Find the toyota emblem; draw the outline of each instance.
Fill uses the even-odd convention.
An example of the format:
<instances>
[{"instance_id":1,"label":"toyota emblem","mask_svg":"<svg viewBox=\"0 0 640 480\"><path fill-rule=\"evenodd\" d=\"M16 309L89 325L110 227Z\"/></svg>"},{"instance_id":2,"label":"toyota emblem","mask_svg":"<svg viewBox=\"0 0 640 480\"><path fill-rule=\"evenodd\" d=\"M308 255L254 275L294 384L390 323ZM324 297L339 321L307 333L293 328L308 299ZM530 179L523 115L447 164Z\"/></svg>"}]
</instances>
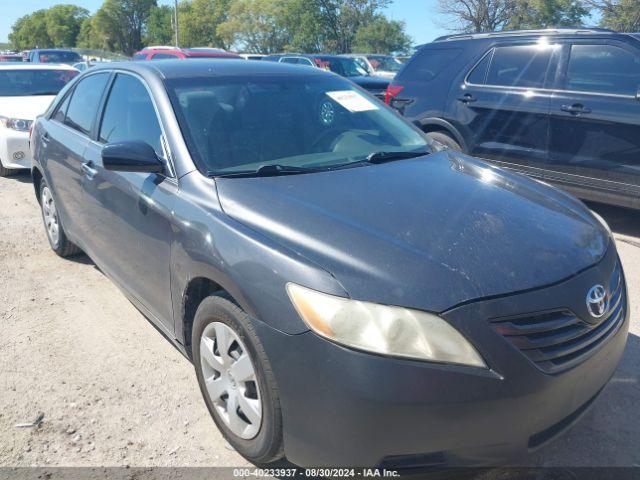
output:
<instances>
[{"instance_id":1,"label":"toyota emblem","mask_svg":"<svg viewBox=\"0 0 640 480\"><path fill-rule=\"evenodd\" d=\"M589 291L586 298L587 308L592 317L597 318L601 318L608 312L609 306L609 301L606 290L602 285L594 285Z\"/></svg>"}]
</instances>

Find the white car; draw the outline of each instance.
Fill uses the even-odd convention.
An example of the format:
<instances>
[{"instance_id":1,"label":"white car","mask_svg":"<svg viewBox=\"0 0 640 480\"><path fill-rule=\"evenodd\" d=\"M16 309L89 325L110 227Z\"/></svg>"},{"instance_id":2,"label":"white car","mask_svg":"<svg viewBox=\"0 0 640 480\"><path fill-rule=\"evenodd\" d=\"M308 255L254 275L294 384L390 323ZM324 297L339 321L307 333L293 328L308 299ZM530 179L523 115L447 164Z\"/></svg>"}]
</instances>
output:
<instances>
[{"instance_id":1,"label":"white car","mask_svg":"<svg viewBox=\"0 0 640 480\"><path fill-rule=\"evenodd\" d=\"M343 54L342 56L353 58L371 75L389 79L393 79L403 65L403 64L394 57L390 55L374 54Z\"/></svg>"},{"instance_id":2,"label":"white car","mask_svg":"<svg viewBox=\"0 0 640 480\"><path fill-rule=\"evenodd\" d=\"M39 114L44 113L59 91L73 78L80 73L75 69L66 65L42 64L32 65L28 64L22 64L0 65L0 177L7 176L19 169L27 169L31 167L31 155L29 145L29 131L33 122Z\"/></svg>"}]
</instances>

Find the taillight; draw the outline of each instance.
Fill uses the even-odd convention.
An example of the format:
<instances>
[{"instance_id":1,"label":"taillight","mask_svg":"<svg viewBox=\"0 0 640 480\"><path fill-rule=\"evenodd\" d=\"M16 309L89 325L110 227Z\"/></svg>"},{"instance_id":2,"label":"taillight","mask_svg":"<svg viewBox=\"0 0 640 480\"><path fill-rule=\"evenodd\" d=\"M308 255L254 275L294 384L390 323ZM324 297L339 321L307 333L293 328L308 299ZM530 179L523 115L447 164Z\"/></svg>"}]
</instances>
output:
<instances>
[{"instance_id":1,"label":"taillight","mask_svg":"<svg viewBox=\"0 0 640 480\"><path fill-rule=\"evenodd\" d=\"M385 104L390 105L392 100L396 98L404 88L403 86L390 83L387 88L385 95Z\"/></svg>"}]
</instances>

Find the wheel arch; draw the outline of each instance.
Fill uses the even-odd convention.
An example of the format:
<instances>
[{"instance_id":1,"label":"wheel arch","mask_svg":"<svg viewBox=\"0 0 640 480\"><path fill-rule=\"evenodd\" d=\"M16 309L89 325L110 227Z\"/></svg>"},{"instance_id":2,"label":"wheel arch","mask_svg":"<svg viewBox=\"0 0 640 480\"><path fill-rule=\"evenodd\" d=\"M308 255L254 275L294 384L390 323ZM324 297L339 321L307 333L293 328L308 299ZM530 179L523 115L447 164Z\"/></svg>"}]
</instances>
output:
<instances>
[{"instance_id":1,"label":"wheel arch","mask_svg":"<svg viewBox=\"0 0 640 480\"><path fill-rule=\"evenodd\" d=\"M218 283L207 277L199 276L192 279L187 283L183 292L182 299L181 323L182 329L180 339L190 359L192 359L192 350L191 339L195 314L202 301L209 297L214 295L226 298L237 304L232 295Z\"/></svg>"},{"instance_id":2,"label":"wheel arch","mask_svg":"<svg viewBox=\"0 0 640 480\"><path fill-rule=\"evenodd\" d=\"M41 199L40 196L40 190L41 182L43 178L43 174L38 167L33 167L31 170L32 183L34 188L37 201L39 204Z\"/></svg>"},{"instance_id":3,"label":"wheel arch","mask_svg":"<svg viewBox=\"0 0 640 480\"><path fill-rule=\"evenodd\" d=\"M427 118L419 121L424 133L435 132L441 132L449 135L462 147L464 152L468 151L468 145L461 133L449 122L440 118Z\"/></svg>"}]
</instances>

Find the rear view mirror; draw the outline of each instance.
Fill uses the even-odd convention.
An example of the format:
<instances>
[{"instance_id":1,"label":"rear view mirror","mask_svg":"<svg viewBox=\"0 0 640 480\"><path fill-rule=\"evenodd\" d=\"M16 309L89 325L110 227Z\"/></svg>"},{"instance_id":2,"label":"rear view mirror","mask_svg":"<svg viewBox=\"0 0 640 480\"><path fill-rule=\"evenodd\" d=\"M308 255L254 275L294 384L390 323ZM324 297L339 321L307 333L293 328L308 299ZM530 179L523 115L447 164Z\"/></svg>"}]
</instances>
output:
<instances>
[{"instance_id":1,"label":"rear view mirror","mask_svg":"<svg viewBox=\"0 0 640 480\"><path fill-rule=\"evenodd\" d=\"M159 159L154 149L147 143L140 141L127 141L125 142L112 143L105 146L102 151L102 159L103 165L106 170L129 172L164 173L164 165Z\"/></svg>"}]
</instances>

